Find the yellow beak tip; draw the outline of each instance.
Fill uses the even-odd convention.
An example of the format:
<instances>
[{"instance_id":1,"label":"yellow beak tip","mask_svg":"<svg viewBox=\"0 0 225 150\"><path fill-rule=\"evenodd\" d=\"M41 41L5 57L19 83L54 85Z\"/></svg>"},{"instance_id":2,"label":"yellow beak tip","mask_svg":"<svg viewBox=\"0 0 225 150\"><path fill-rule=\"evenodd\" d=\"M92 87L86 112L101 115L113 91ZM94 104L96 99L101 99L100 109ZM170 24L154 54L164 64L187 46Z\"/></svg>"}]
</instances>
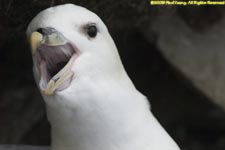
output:
<instances>
[{"instance_id":1,"label":"yellow beak tip","mask_svg":"<svg viewBox=\"0 0 225 150\"><path fill-rule=\"evenodd\" d=\"M38 44L43 40L43 38L42 34L39 34L41 33L34 31L36 32L31 33L30 38L30 44L32 52L32 54L36 54L35 53L37 49Z\"/></svg>"}]
</instances>

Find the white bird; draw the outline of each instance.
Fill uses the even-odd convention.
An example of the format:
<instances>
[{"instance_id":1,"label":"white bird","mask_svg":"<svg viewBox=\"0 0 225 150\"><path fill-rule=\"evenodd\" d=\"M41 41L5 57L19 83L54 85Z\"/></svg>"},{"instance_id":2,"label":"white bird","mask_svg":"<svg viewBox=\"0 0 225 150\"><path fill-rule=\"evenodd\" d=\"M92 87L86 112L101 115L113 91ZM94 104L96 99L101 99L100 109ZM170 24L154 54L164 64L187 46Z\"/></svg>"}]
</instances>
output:
<instances>
[{"instance_id":1,"label":"white bird","mask_svg":"<svg viewBox=\"0 0 225 150\"><path fill-rule=\"evenodd\" d=\"M29 37L31 46L34 66L33 66L35 78L46 104L47 114L48 119L51 125L51 149L54 150L180 150L177 145L159 123L150 111L150 106L145 96L140 93L134 86L127 74L122 64L116 47L105 25L97 15L90 11L82 7L71 4L67 4L49 8L41 12L32 20L27 29L27 36Z\"/></svg>"}]
</instances>

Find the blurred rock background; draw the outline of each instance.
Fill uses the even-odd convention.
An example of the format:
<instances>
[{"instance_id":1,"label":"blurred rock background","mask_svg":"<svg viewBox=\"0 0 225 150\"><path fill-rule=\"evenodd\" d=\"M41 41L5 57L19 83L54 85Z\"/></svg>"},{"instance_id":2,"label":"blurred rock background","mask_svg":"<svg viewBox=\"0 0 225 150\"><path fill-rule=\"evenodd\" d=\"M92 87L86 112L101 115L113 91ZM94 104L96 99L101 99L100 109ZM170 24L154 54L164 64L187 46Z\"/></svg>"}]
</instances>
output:
<instances>
[{"instance_id":1,"label":"blurred rock background","mask_svg":"<svg viewBox=\"0 0 225 150\"><path fill-rule=\"evenodd\" d=\"M130 0L122 0L118 1L108 0L22 0L1 0L0 3L0 118L0 144L50 145L50 128L45 115L45 107L42 99L34 82L32 71L32 61L25 33L26 28L31 19L40 11L48 7L68 2L83 6L97 13L103 20L106 24L117 45L120 54L125 67L129 75L138 89L148 97L151 103L153 112L161 123L180 146L184 150L225 150L225 113L223 108L225 108L225 79L223 75L225 74L225 15L225 10L222 6L186 7L164 6L150 6L148 1Z\"/></svg>"}]
</instances>

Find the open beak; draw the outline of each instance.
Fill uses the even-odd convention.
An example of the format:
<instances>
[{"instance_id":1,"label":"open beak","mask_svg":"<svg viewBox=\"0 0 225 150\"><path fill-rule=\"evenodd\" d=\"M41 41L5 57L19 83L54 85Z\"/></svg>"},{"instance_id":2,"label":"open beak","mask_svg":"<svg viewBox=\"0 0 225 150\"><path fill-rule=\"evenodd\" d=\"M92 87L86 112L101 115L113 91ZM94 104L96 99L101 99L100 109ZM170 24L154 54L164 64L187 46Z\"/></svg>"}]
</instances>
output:
<instances>
[{"instance_id":1,"label":"open beak","mask_svg":"<svg viewBox=\"0 0 225 150\"><path fill-rule=\"evenodd\" d=\"M72 80L73 74L71 70L72 65L78 55L77 56L77 51L75 47L59 32L54 29L55 28L51 28L47 27L49 28L43 28L31 33L30 38L30 45L32 52L32 53L34 60L34 66L37 71L38 69L39 86L40 90L46 95L51 95L56 91L61 91L67 88L70 84Z\"/></svg>"}]
</instances>

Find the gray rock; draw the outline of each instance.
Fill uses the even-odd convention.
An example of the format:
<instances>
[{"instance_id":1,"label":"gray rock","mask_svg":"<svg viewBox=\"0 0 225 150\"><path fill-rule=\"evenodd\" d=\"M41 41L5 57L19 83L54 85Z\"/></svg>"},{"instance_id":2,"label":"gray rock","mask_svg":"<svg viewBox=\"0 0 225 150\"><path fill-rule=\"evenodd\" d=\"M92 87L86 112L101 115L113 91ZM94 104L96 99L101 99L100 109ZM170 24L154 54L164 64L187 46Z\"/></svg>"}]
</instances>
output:
<instances>
[{"instance_id":1,"label":"gray rock","mask_svg":"<svg viewBox=\"0 0 225 150\"><path fill-rule=\"evenodd\" d=\"M202 93L209 97L212 101L221 106L225 109L225 57L225 18L221 19L220 21L213 25L209 26L207 30L199 32L190 27L186 23L182 18L175 14L171 15L165 15L158 17L153 26L149 28L149 32L153 30L156 34L158 39L157 44L160 50L167 60L189 79ZM151 39L151 35L147 34L146 30L143 34L149 39Z\"/></svg>"}]
</instances>

